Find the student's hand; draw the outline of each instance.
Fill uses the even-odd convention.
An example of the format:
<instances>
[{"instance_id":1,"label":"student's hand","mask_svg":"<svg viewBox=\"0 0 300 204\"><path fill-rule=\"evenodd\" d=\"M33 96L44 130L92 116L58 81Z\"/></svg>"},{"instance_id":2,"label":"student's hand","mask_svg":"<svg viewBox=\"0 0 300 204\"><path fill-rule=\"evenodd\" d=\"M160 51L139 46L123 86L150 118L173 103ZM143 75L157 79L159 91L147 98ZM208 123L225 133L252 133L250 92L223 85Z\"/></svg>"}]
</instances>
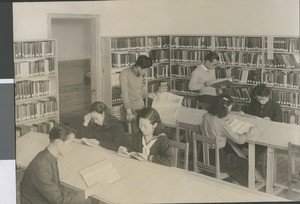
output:
<instances>
[{"instance_id":1,"label":"student's hand","mask_svg":"<svg viewBox=\"0 0 300 204\"><path fill-rule=\"evenodd\" d=\"M264 117L265 120L271 121L272 120L268 117Z\"/></svg>"},{"instance_id":2,"label":"student's hand","mask_svg":"<svg viewBox=\"0 0 300 204\"><path fill-rule=\"evenodd\" d=\"M126 120L129 122L131 122L134 118L135 116L132 114L131 109L127 109L127 111L125 112L127 112L126 116Z\"/></svg>"},{"instance_id":3,"label":"student's hand","mask_svg":"<svg viewBox=\"0 0 300 204\"><path fill-rule=\"evenodd\" d=\"M148 97L152 99L154 99L154 98L156 95L156 93L150 93Z\"/></svg>"},{"instance_id":4,"label":"student's hand","mask_svg":"<svg viewBox=\"0 0 300 204\"><path fill-rule=\"evenodd\" d=\"M127 148L123 146L119 146L118 151L118 153L128 152Z\"/></svg>"},{"instance_id":5,"label":"student's hand","mask_svg":"<svg viewBox=\"0 0 300 204\"><path fill-rule=\"evenodd\" d=\"M211 81L208 81L204 82L205 87L206 86L208 86L212 85L212 82Z\"/></svg>"},{"instance_id":6,"label":"student's hand","mask_svg":"<svg viewBox=\"0 0 300 204\"><path fill-rule=\"evenodd\" d=\"M241 116L244 116L246 114L242 111L239 112Z\"/></svg>"},{"instance_id":7,"label":"student's hand","mask_svg":"<svg viewBox=\"0 0 300 204\"><path fill-rule=\"evenodd\" d=\"M89 113L84 116L84 121L83 125L86 126L88 126L89 123L92 118L92 117L91 113Z\"/></svg>"}]
</instances>

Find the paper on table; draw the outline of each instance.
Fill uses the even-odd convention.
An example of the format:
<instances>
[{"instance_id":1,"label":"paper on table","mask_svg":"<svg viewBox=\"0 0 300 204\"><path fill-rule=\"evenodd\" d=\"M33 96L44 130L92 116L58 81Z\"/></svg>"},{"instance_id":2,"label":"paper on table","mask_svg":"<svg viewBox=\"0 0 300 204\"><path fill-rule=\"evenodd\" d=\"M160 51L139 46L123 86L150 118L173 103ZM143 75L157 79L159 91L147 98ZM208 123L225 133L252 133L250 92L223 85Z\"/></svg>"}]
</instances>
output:
<instances>
[{"instance_id":1,"label":"paper on table","mask_svg":"<svg viewBox=\"0 0 300 204\"><path fill-rule=\"evenodd\" d=\"M153 101L152 106L154 108L158 111L160 115L167 118L170 117L176 117L182 105L182 102L184 97L183 96L179 96L168 92L163 92L156 95Z\"/></svg>"},{"instance_id":2,"label":"paper on table","mask_svg":"<svg viewBox=\"0 0 300 204\"><path fill-rule=\"evenodd\" d=\"M80 170L79 171L80 176L81 175L88 187L94 186L95 185L99 183L107 183L109 184L117 181L121 179L121 178L117 171L114 167L110 162L106 160L102 160L102 161L96 163L84 169Z\"/></svg>"},{"instance_id":3,"label":"paper on table","mask_svg":"<svg viewBox=\"0 0 300 204\"><path fill-rule=\"evenodd\" d=\"M233 131L239 134L242 134L249 131L251 127L255 126L254 125L250 123L241 121L234 118L229 124L229 125Z\"/></svg>"}]
</instances>

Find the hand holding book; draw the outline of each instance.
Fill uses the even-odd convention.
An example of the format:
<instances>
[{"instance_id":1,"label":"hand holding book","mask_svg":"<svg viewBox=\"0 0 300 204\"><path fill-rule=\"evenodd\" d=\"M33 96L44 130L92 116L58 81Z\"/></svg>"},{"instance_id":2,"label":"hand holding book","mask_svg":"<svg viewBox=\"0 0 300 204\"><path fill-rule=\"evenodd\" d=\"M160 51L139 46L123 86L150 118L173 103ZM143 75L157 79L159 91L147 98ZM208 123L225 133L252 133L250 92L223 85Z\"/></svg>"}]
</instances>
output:
<instances>
[{"instance_id":1,"label":"hand holding book","mask_svg":"<svg viewBox=\"0 0 300 204\"><path fill-rule=\"evenodd\" d=\"M128 152L127 148L122 146L121 145L118 149L118 155L123 157L130 158L134 158L140 161L148 161L148 155L142 153L134 152Z\"/></svg>"}]
</instances>

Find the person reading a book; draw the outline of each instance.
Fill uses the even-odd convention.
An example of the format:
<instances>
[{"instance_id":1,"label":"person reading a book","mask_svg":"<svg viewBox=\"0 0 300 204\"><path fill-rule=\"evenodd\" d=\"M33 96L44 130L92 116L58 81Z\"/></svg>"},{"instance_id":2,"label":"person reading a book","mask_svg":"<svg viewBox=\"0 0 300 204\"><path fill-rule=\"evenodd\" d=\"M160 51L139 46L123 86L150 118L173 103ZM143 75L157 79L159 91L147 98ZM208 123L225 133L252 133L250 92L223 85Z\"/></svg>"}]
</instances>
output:
<instances>
[{"instance_id":1,"label":"person reading a book","mask_svg":"<svg viewBox=\"0 0 300 204\"><path fill-rule=\"evenodd\" d=\"M74 130L68 126L59 123L54 126L51 130L49 134L50 143L45 149L38 153L35 157L30 163L26 169L23 177L20 184L21 204L37 204L48 203L55 204L59 203L63 204L78 203L84 203L84 200L94 191L90 188L85 191L79 191L75 193L64 191L61 187L58 168L57 161L58 157L66 155L72 148L72 146L75 137Z\"/></svg>"},{"instance_id":2,"label":"person reading a book","mask_svg":"<svg viewBox=\"0 0 300 204\"><path fill-rule=\"evenodd\" d=\"M225 94L219 94L213 103L208 106L208 112L204 114L203 119L201 126L202 134L205 136L218 139L220 151L220 167L221 171L227 173L240 184L244 186L248 186L248 162L245 158L241 157L241 153L234 149L232 144L238 147L240 145L245 143L247 136L250 136L256 132L255 128L251 128L248 132L241 134L236 133L230 126L233 118L230 118L228 115L231 110L233 103L233 101L231 97ZM215 153L211 152L211 156Z\"/></svg>"},{"instance_id":3,"label":"person reading a book","mask_svg":"<svg viewBox=\"0 0 300 204\"><path fill-rule=\"evenodd\" d=\"M279 122L283 122L282 110L280 105L270 98L270 91L268 87L264 84L261 84L254 87L252 93L252 99L247 112L249 114L254 115L258 117L265 118L263 119Z\"/></svg>"},{"instance_id":4,"label":"person reading a book","mask_svg":"<svg viewBox=\"0 0 300 204\"><path fill-rule=\"evenodd\" d=\"M91 105L89 112L84 117L84 121L82 126L75 137L80 138L87 138L94 142L92 139L96 139L97 144L104 148L112 150L117 151L119 146L123 145L123 146L128 144L128 139L125 134L124 128L120 121L115 117L111 114L107 106L103 102L97 101Z\"/></svg>"},{"instance_id":5,"label":"person reading a book","mask_svg":"<svg viewBox=\"0 0 300 204\"><path fill-rule=\"evenodd\" d=\"M214 80L215 81L216 80L215 67L219 60L219 55L215 52L210 52L204 57L204 62L200 65L192 72L191 77L189 83L189 89L192 91L199 91L200 93L198 99L198 101L209 104L212 103L217 95L217 91L216 88L211 86Z\"/></svg>"},{"instance_id":6,"label":"person reading a book","mask_svg":"<svg viewBox=\"0 0 300 204\"><path fill-rule=\"evenodd\" d=\"M167 137L163 132L163 126L158 112L154 108L150 107L145 107L138 112L137 117L137 121L139 129L138 133L133 135L132 142L128 147L120 147L118 152L122 153L123 152L138 152L140 156L144 158L144 160L168 166L174 166L174 160L169 141Z\"/></svg>"},{"instance_id":7,"label":"person reading a book","mask_svg":"<svg viewBox=\"0 0 300 204\"><path fill-rule=\"evenodd\" d=\"M128 68L121 71L120 76L121 95L125 111L125 116L127 121L131 123L132 127L132 132L134 133L138 131L138 128L135 121L135 118L138 111L145 106L143 98L144 97L154 98L155 94L153 93L148 93L146 89L143 86L143 77L146 69L151 67L153 63L151 58L150 58L145 55L140 55L137 59L134 65Z\"/></svg>"}]
</instances>

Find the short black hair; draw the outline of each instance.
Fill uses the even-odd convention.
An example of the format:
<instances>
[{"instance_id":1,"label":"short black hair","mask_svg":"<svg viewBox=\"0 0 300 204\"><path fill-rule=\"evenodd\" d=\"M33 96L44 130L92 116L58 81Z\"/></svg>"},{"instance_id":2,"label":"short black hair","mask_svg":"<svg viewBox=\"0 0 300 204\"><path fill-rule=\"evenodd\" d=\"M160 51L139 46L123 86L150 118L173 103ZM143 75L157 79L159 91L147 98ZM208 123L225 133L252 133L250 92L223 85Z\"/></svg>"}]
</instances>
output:
<instances>
[{"instance_id":1,"label":"short black hair","mask_svg":"<svg viewBox=\"0 0 300 204\"><path fill-rule=\"evenodd\" d=\"M204 59L205 61L209 60L211 62L215 59L219 61L219 59L220 59L218 54L215 52L211 52L213 51L210 52L206 54Z\"/></svg>"},{"instance_id":2,"label":"short black hair","mask_svg":"<svg viewBox=\"0 0 300 204\"><path fill-rule=\"evenodd\" d=\"M230 95L225 94L221 94L217 96L213 103L210 104L207 111L212 115L216 115L220 118L223 118L227 116L228 115L228 111L227 107L233 104L233 100Z\"/></svg>"},{"instance_id":3,"label":"short black hair","mask_svg":"<svg viewBox=\"0 0 300 204\"><path fill-rule=\"evenodd\" d=\"M50 142L52 142L56 140L56 139L60 139L64 141L65 141L70 138L69 137L70 134L73 133L75 134L76 130L75 130L69 126L66 125L62 123L57 123L59 124L54 125L52 129L50 131L49 136Z\"/></svg>"},{"instance_id":4,"label":"short black hair","mask_svg":"<svg viewBox=\"0 0 300 204\"><path fill-rule=\"evenodd\" d=\"M151 107L146 107L138 111L137 116L137 124L139 128L139 122L140 118L148 119L153 126L156 122L158 124L154 130L153 135L156 136L164 132L164 127L161 120L160 116L156 109L155 109ZM139 130L141 133L140 127Z\"/></svg>"},{"instance_id":5,"label":"short black hair","mask_svg":"<svg viewBox=\"0 0 300 204\"><path fill-rule=\"evenodd\" d=\"M136 67L140 66L143 70L144 69L148 68L152 66L153 62L151 58L145 55L140 55L137 59L134 65Z\"/></svg>"},{"instance_id":6,"label":"short black hair","mask_svg":"<svg viewBox=\"0 0 300 204\"><path fill-rule=\"evenodd\" d=\"M262 97L266 97L270 96L270 89L264 84L258 84L260 85L256 85L253 89L252 94L253 98L256 98L258 96Z\"/></svg>"}]
</instances>

